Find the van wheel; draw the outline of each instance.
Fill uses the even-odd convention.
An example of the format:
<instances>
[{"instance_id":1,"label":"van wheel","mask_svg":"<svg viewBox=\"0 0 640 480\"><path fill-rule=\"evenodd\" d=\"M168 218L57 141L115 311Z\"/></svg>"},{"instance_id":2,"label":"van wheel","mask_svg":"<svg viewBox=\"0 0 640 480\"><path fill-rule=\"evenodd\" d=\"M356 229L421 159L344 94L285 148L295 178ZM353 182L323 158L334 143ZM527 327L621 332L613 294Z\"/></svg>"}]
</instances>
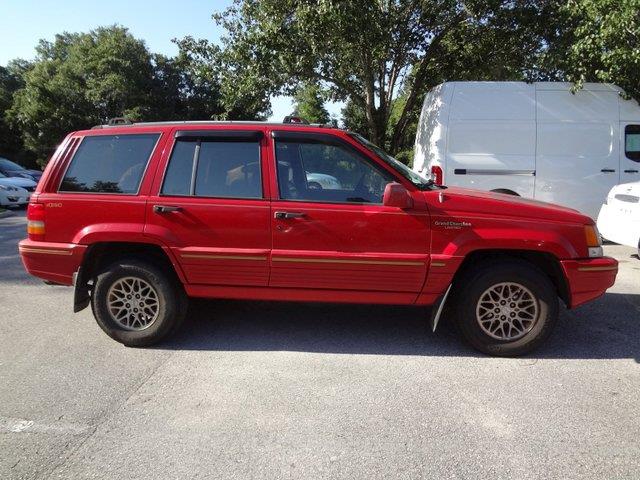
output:
<instances>
[{"instance_id":1,"label":"van wheel","mask_svg":"<svg viewBox=\"0 0 640 480\"><path fill-rule=\"evenodd\" d=\"M96 279L91 300L92 309L97 323L107 335L126 346L139 347L152 345L159 342L178 329L182 323L186 314L188 301L183 289L164 271L149 264L133 260L121 260L110 265Z\"/></svg>"},{"instance_id":2,"label":"van wheel","mask_svg":"<svg viewBox=\"0 0 640 480\"><path fill-rule=\"evenodd\" d=\"M483 263L467 273L457 282L459 289L455 296L455 317L461 334L470 345L484 353L497 356L515 356L524 354L537 348L550 334L555 326L558 316L558 299L554 286L548 277L533 265L525 261L514 260L495 263Z\"/></svg>"}]
</instances>

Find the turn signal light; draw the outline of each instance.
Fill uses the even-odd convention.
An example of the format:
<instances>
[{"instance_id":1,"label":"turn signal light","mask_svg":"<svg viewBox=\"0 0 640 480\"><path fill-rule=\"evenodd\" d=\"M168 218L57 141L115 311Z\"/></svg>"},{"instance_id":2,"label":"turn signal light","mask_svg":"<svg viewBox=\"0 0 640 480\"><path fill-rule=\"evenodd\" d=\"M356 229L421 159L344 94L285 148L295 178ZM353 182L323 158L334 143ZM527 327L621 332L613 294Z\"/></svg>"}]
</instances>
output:
<instances>
[{"instance_id":1,"label":"turn signal light","mask_svg":"<svg viewBox=\"0 0 640 480\"><path fill-rule=\"evenodd\" d=\"M586 243L587 244L589 257L592 258L602 257L603 253L601 237L595 225L585 225L584 227Z\"/></svg>"},{"instance_id":2,"label":"turn signal light","mask_svg":"<svg viewBox=\"0 0 640 480\"><path fill-rule=\"evenodd\" d=\"M28 238L31 240L44 240L45 228L44 216L45 212L44 205L40 204L30 203L27 212L27 228Z\"/></svg>"}]
</instances>

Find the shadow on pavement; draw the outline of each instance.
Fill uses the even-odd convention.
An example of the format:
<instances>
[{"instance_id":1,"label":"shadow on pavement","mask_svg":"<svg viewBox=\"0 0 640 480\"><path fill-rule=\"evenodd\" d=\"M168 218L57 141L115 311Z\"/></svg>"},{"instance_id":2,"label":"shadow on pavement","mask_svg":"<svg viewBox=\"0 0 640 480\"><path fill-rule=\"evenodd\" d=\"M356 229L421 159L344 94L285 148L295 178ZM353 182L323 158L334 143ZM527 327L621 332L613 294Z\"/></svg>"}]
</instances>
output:
<instances>
[{"instance_id":1,"label":"shadow on pavement","mask_svg":"<svg viewBox=\"0 0 640 480\"><path fill-rule=\"evenodd\" d=\"M428 309L412 307L231 301L211 301L197 300L182 330L175 337L156 348L177 350L258 351L300 351L324 353L443 356L483 356L463 344L451 324L445 320L434 335L427 327ZM640 295L612 294L573 312L563 311L556 330L542 347L526 357L533 358L594 359L634 359L640 362Z\"/></svg>"}]
</instances>

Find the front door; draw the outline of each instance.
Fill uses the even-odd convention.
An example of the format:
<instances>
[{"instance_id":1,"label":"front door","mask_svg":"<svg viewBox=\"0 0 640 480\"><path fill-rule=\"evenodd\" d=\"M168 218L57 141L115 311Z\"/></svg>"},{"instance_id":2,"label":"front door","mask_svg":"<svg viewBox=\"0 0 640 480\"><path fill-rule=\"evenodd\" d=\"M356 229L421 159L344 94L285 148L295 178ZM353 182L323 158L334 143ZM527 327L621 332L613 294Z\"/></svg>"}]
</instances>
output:
<instances>
[{"instance_id":1,"label":"front door","mask_svg":"<svg viewBox=\"0 0 640 480\"><path fill-rule=\"evenodd\" d=\"M382 197L386 184L398 180L391 173L346 141L331 135L279 131L273 133L277 183L271 210L273 239L272 264L270 286L324 290L419 293L424 283L428 264L428 213L419 193L415 191L416 207L411 210L382 206Z\"/></svg>"},{"instance_id":2,"label":"front door","mask_svg":"<svg viewBox=\"0 0 640 480\"><path fill-rule=\"evenodd\" d=\"M262 174L262 132L246 130L234 131L218 130L186 130L175 132L167 157L161 164L154 186L155 195L150 196L147 205L145 234L158 238L170 247L182 268L189 284L231 286L267 286L269 273L268 259L271 243L269 202Z\"/></svg>"}]
</instances>

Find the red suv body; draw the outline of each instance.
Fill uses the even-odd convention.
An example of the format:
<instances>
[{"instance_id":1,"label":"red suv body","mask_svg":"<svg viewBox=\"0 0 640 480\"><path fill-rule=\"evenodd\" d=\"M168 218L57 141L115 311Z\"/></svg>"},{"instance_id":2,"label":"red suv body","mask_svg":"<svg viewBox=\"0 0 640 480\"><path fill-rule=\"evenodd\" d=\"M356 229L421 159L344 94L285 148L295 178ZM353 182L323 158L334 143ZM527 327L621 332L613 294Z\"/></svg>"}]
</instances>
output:
<instances>
[{"instance_id":1,"label":"red suv body","mask_svg":"<svg viewBox=\"0 0 640 480\"><path fill-rule=\"evenodd\" d=\"M173 332L184 316L186 297L432 305L434 327L443 310L458 320L464 337L476 348L491 354L512 355L531 350L549 334L557 316L558 297L570 308L600 296L614 283L618 262L603 256L599 237L591 219L574 210L506 195L438 186L424 180L357 135L337 129L291 124L190 122L109 126L71 133L54 153L30 202L28 213L28 237L18 245L27 272L50 282L75 286L75 311L91 302L99 325L114 339L130 345L149 345Z\"/></svg>"}]
</instances>

